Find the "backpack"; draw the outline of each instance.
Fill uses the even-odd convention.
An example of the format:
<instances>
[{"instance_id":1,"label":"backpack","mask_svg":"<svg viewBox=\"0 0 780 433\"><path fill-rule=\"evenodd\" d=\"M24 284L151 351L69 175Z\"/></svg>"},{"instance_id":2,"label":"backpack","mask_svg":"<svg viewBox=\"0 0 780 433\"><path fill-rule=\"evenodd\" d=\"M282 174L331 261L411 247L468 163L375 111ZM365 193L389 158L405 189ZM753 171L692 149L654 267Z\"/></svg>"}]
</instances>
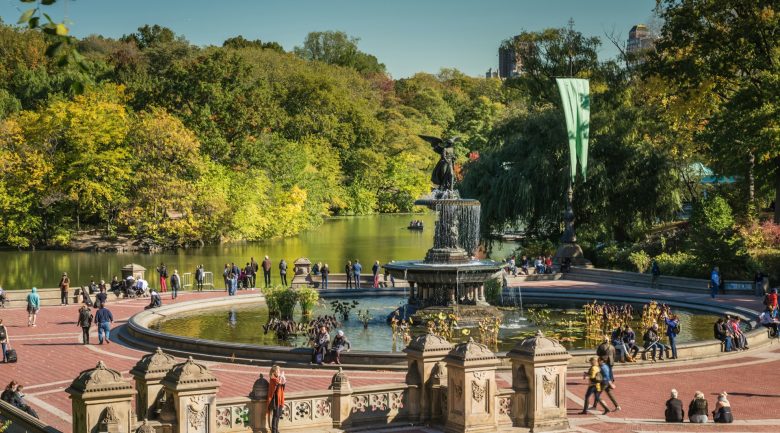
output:
<instances>
[{"instance_id":1,"label":"backpack","mask_svg":"<svg viewBox=\"0 0 780 433\"><path fill-rule=\"evenodd\" d=\"M675 335L679 335L681 331L681 326L680 322L677 322L676 326L672 329L672 331Z\"/></svg>"},{"instance_id":2,"label":"backpack","mask_svg":"<svg viewBox=\"0 0 780 433\"><path fill-rule=\"evenodd\" d=\"M6 326L0 326L0 340L5 340L7 337L7 333L5 327Z\"/></svg>"},{"instance_id":3,"label":"backpack","mask_svg":"<svg viewBox=\"0 0 780 433\"><path fill-rule=\"evenodd\" d=\"M79 326L80 325L84 326L85 324L90 325L91 325L92 321L92 316L89 310L84 310L80 312L79 322Z\"/></svg>"}]
</instances>

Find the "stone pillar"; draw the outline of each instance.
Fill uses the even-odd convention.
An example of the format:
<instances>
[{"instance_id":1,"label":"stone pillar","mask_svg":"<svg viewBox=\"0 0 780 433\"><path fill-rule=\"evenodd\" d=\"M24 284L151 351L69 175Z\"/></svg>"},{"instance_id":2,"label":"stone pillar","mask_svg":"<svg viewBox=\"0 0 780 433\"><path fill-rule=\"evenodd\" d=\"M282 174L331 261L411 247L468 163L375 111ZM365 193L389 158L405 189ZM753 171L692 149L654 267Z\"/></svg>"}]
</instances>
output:
<instances>
[{"instance_id":1,"label":"stone pillar","mask_svg":"<svg viewBox=\"0 0 780 433\"><path fill-rule=\"evenodd\" d=\"M477 343L470 338L469 342L457 345L445 358L448 380L448 408L445 432L452 433L495 432L498 428L497 420L495 372L500 363L499 359L487 346Z\"/></svg>"},{"instance_id":2,"label":"stone pillar","mask_svg":"<svg viewBox=\"0 0 780 433\"><path fill-rule=\"evenodd\" d=\"M408 369L406 380L406 384L417 386L409 389L409 399L410 421L414 423L423 423L429 420L434 420L438 417L432 404L433 398L432 386L434 381L434 368L437 363L441 362L454 346L444 338L431 334L426 334L414 338L404 350L407 359Z\"/></svg>"},{"instance_id":3,"label":"stone pillar","mask_svg":"<svg viewBox=\"0 0 780 433\"><path fill-rule=\"evenodd\" d=\"M191 356L187 361L175 365L168 373L162 381L166 393L173 403L177 421L173 433L211 433L216 432L216 396L220 383L204 364L196 363Z\"/></svg>"},{"instance_id":4,"label":"stone pillar","mask_svg":"<svg viewBox=\"0 0 780 433\"><path fill-rule=\"evenodd\" d=\"M161 381L165 376L174 366L176 362L174 357L165 353L158 347L155 352L144 356L130 371L134 378L136 393L135 406L138 419L156 419L160 409L158 402L162 396L163 387Z\"/></svg>"},{"instance_id":5,"label":"stone pillar","mask_svg":"<svg viewBox=\"0 0 780 433\"><path fill-rule=\"evenodd\" d=\"M446 423L447 405L447 380L448 382L447 370L445 362L441 361L436 363L431 371L430 388L430 399L429 404L431 412L431 420L442 424Z\"/></svg>"},{"instance_id":6,"label":"stone pillar","mask_svg":"<svg viewBox=\"0 0 780 433\"><path fill-rule=\"evenodd\" d=\"M115 370L107 368L103 361L99 361L94 369L82 371L66 390L72 402L73 433L96 433L100 432L121 433L130 433L136 422L132 408L132 399L135 392L130 382L123 380L120 373Z\"/></svg>"},{"instance_id":7,"label":"stone pillar","mask_svg":"<svg viewBox=\"0 0 780 433\"><path fill-rule=\"evenodd\" d=\"M513 420L516 426L528 427L533 432L549 430L561 430L569 428L566 406L566 378L568 363L571 357L565 347L555 340L545 337L539 330L535 337L528 338L517 344L507 355L512 361L513 386L515 393Z\"/></svg>"},{"instance_id":8,"label":"stone pillar","mask_svg":"<svg viewBox=\"0 0 780 433\"><path fill-rule=\"evenodd\" d=\"M333 419L333 427L339 429L350 427L348 419L351 411L351 399L352 389L347 376L339 366L338 372L333 375L331 382L330 388L333 392L332 401L331 415Z\"/></svg>"},{"instance_id":9,"label":"stone pillar","mask_svg":"<svg viewBox=\"0 0 780 433\"><path fill-rule=\"evenodd\" d=\"M269 382L264 377L262 372L254 383L252 390L249 396L251 400L250 407L250 426L253 432L254 433L266 433L270 430L267 424L267 399L269 386Z\"/></svg>"}]
</instances>

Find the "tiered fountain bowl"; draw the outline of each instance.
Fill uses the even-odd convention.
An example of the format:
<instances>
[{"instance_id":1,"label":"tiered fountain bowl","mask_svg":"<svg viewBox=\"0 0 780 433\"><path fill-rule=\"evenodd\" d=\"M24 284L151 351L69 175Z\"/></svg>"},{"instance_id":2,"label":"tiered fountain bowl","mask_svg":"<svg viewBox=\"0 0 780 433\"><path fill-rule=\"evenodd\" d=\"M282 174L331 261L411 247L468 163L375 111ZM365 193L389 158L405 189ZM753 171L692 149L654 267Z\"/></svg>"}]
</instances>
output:
<instances>
[{"instance_id":1,"label":"tiered fountain bowl","mask_svg":"<svg viewBox=\"0 0 780 433\"><path fill-rule=\"evenodd\" d=\"M437 212L438 219L435 225L434 245L427 253L424 260L395 261L385 264L384 268L394 277L408 281L412 288L408 302L424 312L450 312L456 310L461 318L466 317L477 319L482 316L495 316L498 310L489 306L485 299L484 288L485 281L496 277L501 268L500 264L491 260L480 260L473 258L479 246L479 232L480 202L474 199L460 199L456 191L434 191L434 195L415 201L416 205L424 205Z\"/></svg>"}]
</instances>

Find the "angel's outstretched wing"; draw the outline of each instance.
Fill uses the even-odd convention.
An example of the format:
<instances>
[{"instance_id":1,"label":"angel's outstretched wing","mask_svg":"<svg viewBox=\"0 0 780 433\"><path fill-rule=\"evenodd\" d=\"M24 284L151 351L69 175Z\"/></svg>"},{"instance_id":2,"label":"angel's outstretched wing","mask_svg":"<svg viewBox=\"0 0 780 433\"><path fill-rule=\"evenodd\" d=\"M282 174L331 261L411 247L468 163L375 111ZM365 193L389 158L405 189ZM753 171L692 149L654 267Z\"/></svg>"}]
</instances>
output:
<instances>
[{"instance_id":1,"label":"angel's outstretched wing","mask_svg":"<svg viewBox=\"0 0 780 433\"><path fill-rule=\"evenodd\" d=\"M441 138L430 136L423 135L419 135L419 137L431 144L432 148L437 152L440 152L444 144L444 142Z\"/></svg>"}]
</instances>

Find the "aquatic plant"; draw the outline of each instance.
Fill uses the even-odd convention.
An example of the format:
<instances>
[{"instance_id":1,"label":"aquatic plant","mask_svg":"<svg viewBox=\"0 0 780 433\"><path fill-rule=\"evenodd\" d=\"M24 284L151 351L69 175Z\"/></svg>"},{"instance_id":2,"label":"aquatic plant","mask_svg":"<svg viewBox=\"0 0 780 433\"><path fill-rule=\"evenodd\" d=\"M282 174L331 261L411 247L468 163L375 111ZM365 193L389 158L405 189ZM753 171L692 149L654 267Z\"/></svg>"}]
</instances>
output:
<instances>
[{"instance_id":1,"label":"aquatic plant","mask_svg":"<svg viewBox=\"0 0 780 433\"><path fill-rule=\"evenodd\" d=\"M369 310L367 309L363 311L358 310L358 319L362 322L364 329L367 329L370 321L371 321L373 317L370 314Z\"/></svg>"},{"instance_id":2,"label":"aquatic plant","mask_svg":"<svg viewBox=\"0 0 780 433\"><path fill-rule=\"evenodd\" d=\"M347 301L334 300L330 302L333 312L335 316L341 315L344 321L348 321L350 311L359 305L359 301L353 300L351 302Z\"/></svg>"},{"instance_id":3,"label":"aquatic plant","mask_svg":"<svg viewBox=\"0 0 780 433\"><path fill-rule=\"evenodd\" d=\"M297 290L298 303L300 303L302 313L304 316L308 316L312 314L313 309L317 304L320 298L318 291L312 288L304 287Z\"/></svg>"}]
</instances>

